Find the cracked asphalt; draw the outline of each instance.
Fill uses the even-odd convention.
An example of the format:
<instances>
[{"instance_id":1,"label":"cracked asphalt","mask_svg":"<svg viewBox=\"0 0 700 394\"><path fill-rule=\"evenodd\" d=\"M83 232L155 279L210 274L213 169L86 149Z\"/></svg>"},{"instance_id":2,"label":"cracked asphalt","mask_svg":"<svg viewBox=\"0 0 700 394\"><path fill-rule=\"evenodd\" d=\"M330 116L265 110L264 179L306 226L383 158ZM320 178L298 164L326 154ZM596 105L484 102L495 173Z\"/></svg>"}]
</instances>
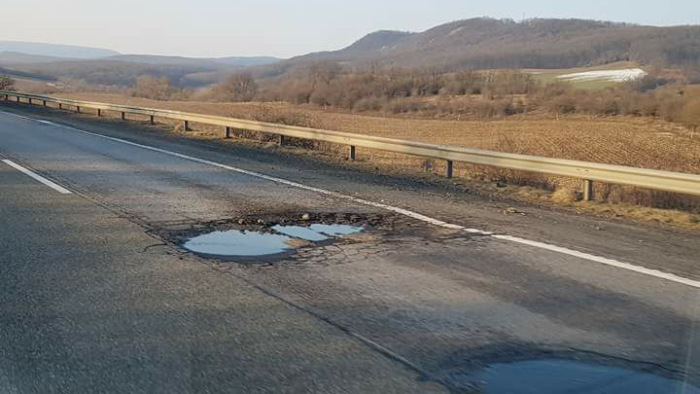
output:
<instances>
[{"instance_id":1,"label":"cracked asphalt","mask_svg":"<svg viewBox=\"0 0 700 394\"><path fill-rule=\"evenodd\" d=\"M339 393L470 392L473 388L458 376L497 362L555 357L615 365L700 384L696 334L698 295L697 288L555 252L493 238L441 228L377 208L75 131L61 124L281 178L411 210L447 222L553 244L693 279L700 278L697 267L700 245L696 234L620 221L609 221L541 207L514 205L528 215L503 215L503 208L515 203L494 201L475 195L448 193L439 186L409 179L380 176L246 144L193 141L157 128L4 104L0 113L0 158L11 160L75 192L64 196L10 167L0 164L0 391L11 393L136 392L310 392ZM307 212L316 220L367 224L364 236L301 249L288 259L260 264L241 264L198 257L177 247L181 235L228 228L297 218Z\"/></svg>"}]
</instances>

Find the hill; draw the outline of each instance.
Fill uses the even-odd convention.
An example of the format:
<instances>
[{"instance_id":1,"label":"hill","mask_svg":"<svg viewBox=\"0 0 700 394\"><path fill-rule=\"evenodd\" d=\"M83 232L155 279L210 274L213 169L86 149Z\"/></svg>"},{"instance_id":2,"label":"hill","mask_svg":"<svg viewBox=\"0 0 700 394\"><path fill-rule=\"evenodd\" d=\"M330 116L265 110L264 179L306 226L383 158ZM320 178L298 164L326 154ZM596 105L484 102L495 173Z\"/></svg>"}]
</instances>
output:
<instances>
[{"instance_id":1,"label":"hill","mask_svg":"<svg viewBox=\"0 0 700 394\"><path fill-rule=\"evenodd\" d=\"M67 59L60 58L48 56L36 55L30 55L22 53L16 52L7 51L3 52L0 52L0 64L5 65L30 64L34 64L49 63L58 61L67 60Z\"/></svg>"},{"instance_id":2,"label":"hill","mask_svg":"<svg viewBox=\"0 0 700 394\"><path fill-rule=\"evenodd\" d=\"M574 19L535 19L519 22L486 18L476 18L444 24L420 33L412 33L384 31L373 33L345 48L337 51L311 54L291 59L284 63L284 69L299 67L312 62L327 61L342 62L356 68L372 66L415 68L436 68L443 71L462 69L527 68L567 68L592 66L621 61L630 61L645 65L684 67L698 67L700 63L700 26L657 27Z\"/></svg>"},{"instance_id":3,"label":"hill","mask_svg":"<svg viewBox=\"0 0 700 394\"><path fill-rule=\"evenodd\" d=\"M234 57L212 58L196 58L176 56L140 55L117 55L104 59L108 60L143 64L158 65L183 66L211 68L234 67L242 67L259 66L277 63L282 59L271 57Z\"/></svg>"},{"instance_id":4,"label":"hill","mask_svg":"<svg viewBox=\"0 0 700 394\"><path fill-rule=\"evenodd\" d=\"M20 53L28 55L47 56L51 57L77 59L94 59L117 55L120 53L106 49L68 45L39 43L15 41L0 41L0 52L11 52Z\"/></svg>"}]
</instances>

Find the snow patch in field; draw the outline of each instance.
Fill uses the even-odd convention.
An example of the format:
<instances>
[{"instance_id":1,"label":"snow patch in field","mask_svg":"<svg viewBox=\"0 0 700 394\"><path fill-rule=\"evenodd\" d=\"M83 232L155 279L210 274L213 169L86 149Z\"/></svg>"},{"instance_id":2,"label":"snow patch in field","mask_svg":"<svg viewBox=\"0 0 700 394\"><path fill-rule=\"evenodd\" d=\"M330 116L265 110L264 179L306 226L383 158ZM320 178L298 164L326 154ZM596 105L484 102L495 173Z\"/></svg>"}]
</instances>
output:
<instances>
[{"instance_id":1,"label":"snow patch in field","mask_svg":"<svg viewBox=\"0 0 700 394\"><path fill-rule=\"evenodd\" d=\"M621 82L632 81L641 78L647 74L644 70L637 68L633 69L609 70L590 71L575 73L558 76L557 78L569 81L598 81Z\"/></svg>"}]
</instances>

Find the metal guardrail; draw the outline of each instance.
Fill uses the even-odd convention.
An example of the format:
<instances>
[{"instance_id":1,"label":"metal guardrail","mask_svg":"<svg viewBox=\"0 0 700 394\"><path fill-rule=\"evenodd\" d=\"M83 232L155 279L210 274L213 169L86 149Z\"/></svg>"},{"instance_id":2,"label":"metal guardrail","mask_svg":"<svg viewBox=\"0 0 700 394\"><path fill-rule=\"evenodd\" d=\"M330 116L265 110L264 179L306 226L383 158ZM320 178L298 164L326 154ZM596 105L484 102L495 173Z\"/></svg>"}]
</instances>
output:
<instances>
[{"instance_id":1,"label":"metal guardrail","mask_svg":"<svg viewBox=\"0 0 700 394\"><path fill-rule=\"evenodd\" d=\"M225 137L229 139L232 129L256 131L278 135L282 144L284 137L290 137L341 144L349 146L349 160L355 160L356 147L361 147L447 161L446 176L451 178L453 170L453 161L576 178L584 180L584 198L590 201L593 197L593 181L634 186L664 191L700 196L700 175L585 162L497 152L433 144L309 128L182 112L76 100L6 91L0 91L0 96L7 101L13 98L16 102L37 103L46 106L50 103L57 104L62 110L65 106L74 107L78 113L83 108L97 109L97 116L101 116L103 111L112 111L120 113L123 120L127 114L149 116L152 124L156 117L182 121L186 130L190 129L190 122L224 127Z\"/></svg>"}]
</instances>

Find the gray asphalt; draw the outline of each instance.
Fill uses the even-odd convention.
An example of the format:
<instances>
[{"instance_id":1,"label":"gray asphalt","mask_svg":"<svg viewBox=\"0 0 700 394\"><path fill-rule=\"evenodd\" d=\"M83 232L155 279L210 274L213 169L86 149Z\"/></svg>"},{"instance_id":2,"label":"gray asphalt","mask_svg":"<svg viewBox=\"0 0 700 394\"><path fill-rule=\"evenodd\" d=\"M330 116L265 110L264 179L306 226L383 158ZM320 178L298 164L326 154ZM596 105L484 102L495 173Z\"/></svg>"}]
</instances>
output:
<instances>
[{"instance_id":1,"label":"gray asphalt","mask_svg":"<svg viewBox=\"0 0 700 394\"><path fill-rule=\"evenodd\" d=\"M540 207L515 205L525 215L503 215L503 208L514 205L409 179L383 177L245 144L204 143L165 133L162 129L6 105L0 109L33 118L28 120L0 112L0 157L12 160L76 192L64 196L5 165L0 165L0 309L0 387L8 392L422 392L464 389L460 376L490 363L555 356L624 366L699 383L696 333L698 289L688 286L528 246L449 231L370 207L76 131L60 124L115 137L412 210L452 223L555 244L694 279L700 278L697 262L700 249L697 234L619 221L613 222ZM178 233L234 224L242 217L296 217L301 213L373 223L367 237L303 251L291 259L268 265L241 265L204 259L177 248ZM44 118L57 124L39 123Z\"/></svg>"}]
</instances>

